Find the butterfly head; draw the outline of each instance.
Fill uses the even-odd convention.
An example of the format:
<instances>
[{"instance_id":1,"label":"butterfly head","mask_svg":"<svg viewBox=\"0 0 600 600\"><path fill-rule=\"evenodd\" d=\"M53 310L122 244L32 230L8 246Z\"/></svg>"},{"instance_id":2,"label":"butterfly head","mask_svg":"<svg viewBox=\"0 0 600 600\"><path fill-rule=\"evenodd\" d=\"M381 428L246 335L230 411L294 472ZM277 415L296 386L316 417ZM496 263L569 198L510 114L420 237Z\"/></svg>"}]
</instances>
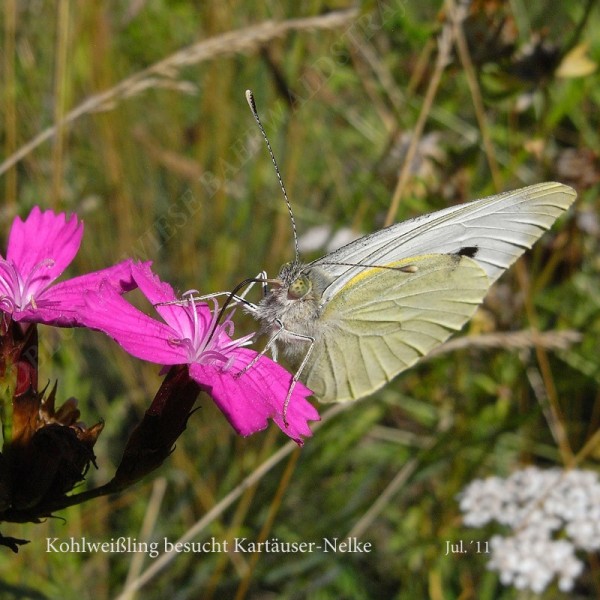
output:
<instances>
[{"instance_id":1,"label":"butterfly head","mask_svg":"<svg viewBox=\"0 0 600 600\"><path fill-rule=\"evenodd\" d=\"M311 292L313 287L311 279L305 271L304 273L303 265L295 261L286 263L281 268L275 286L286 291L288 300L293 301L303 299Z\"/></svg>"},{"instance_id":2,"label":"butterfly head","mask_svg":"<svg viewBox=\"0 0 600 600\"><path fill-rule=\"evenodd\" d=\"M296 279L291 282L288 288L287 293L289 299L294 300L300 299L306 296L312 289L312 283L310 279L304 274L300 274Z\"/></svg>"},{"instance_id":3,"label":"butterfly head","mask_svg":"<svg viewBox=\"0 0 600 600\"><path fill-rule=\"evenodd\" d=\"M294 261L286 263L282 266L276 279L272 281L271 296L278 298L281 303L288 304L294 304L299 301L319 301L325 288L332 282L332 278L321 269L308 266L299 262Z\"/></svg>"}]
</instances>

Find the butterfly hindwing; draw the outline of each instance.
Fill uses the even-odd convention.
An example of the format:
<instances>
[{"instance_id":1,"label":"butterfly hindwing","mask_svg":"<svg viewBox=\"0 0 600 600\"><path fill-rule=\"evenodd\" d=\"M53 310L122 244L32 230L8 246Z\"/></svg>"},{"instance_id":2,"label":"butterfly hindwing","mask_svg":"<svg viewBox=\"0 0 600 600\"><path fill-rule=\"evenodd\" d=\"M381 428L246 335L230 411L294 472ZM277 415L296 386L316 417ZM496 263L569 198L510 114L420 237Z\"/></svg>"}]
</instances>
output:
<instances>
[{"instance_id":1,"label":"butterfly hindwing","mask_svg":"<svg viewBox=\"0 0 600 600\"><path fill-rule=\"evenodd\" d=\"M399 373L412 365L462 327L473 314L488 290L490 282L484 270L471 258L459 255L433 254L413 258L388 264L383 268L364 269L344 286L325 306L319 319L321 331L304 372L302 378L320 400L326 402L350 401L367 395L381 387Z\"/></svg>"}]
</instances>

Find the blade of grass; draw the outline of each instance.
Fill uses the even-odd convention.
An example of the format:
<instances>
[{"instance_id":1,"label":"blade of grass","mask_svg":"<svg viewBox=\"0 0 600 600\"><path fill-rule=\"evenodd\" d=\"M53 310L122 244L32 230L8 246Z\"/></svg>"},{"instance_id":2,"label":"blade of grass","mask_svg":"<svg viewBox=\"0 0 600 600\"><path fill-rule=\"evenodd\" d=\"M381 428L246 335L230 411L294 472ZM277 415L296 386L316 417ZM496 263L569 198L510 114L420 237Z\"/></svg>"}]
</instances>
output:
<instances>
[{"instance_id":1,"label":"blade of grass","mask_svg":"<svg viewBox=\"0 0 600 600\"><path fill-rule=\"evenodd\" d=\"M135 96L147 90L160 87L174 89L188 93L196 89L187 82L174 80L182 68L220 57L259 51L262 45L292 31L300 31L338 28L348 24L358 15L358 10L350 9L315 17L292 19L281 22L268 21L257 25L219 35L183 49L123 80L112 88L89 97L75 108L65 115L64 119L43 131L2 162L0 166L0 175L16 164L41 144L55 136L59 127L63 127L73 122L85 114L112 109L116 103L124 99Z\"/></svg>"},{"instance_id":2,"label":"blade of grass","mask_svg":"<svg viewBox=\"0 0 600 600\"><path fill-rule=\"evenodd\" d=\"M56 130L52 154L51 206L56 209L60 207L63 194L65 137L67 130L64 119L67 98L68 74L69 63L68 58L70 43L70 2L62 2L58 3L57 18L56 44L54 78L54 119Z\"/></svg>"},{"instance_id":3,"label":"blade of grass","mask_svg":"<svg viewBox=\"0 0 600 600\"><path fill-rule=\"evenodd\" d=\"M413 130L410 142L385 220L384 226L388 226L393 223L405 188L409 177L412 163L435 97L441 80L442 74L449 61L453 40L452 22L446 22L438 38L438 53L435 66L425 96L421 110Z\"/></svg>"},{"instance_id":4,"label":"blade of grass","mask_svg":"<svg viewBox=\"0 0 600 600\"><path fill-rule=\"evenodd\" d=\"M463 23L467 15L468 4L462 2L457 6L453 0L447 0L449 18L453 25L457 51L466 76L467 83L470 90L476 117L478 122L483 144L484 150L496 191L502 191L502 180L494 148L489 131L483 100L463 29Z\"/></svg>"},{"instance_id":5,"label":"blade of grass","mask_svg":"<svg viewBox=\"0 0 600 600\"><path fill-rule=\"evenodd\" d=\"M17 145L17 130L18 124L16 106L16 76L15 69L16 47L17 8L15 0L6 0L4 4L4 78L3 89L5 110L4 115L5 140L4 145L5 154L9 156L15 152ZM14 209L17 195L17 169L10 169L7 174L4 191L4 201L9 208Z\"/></svg>"}]
</instances>

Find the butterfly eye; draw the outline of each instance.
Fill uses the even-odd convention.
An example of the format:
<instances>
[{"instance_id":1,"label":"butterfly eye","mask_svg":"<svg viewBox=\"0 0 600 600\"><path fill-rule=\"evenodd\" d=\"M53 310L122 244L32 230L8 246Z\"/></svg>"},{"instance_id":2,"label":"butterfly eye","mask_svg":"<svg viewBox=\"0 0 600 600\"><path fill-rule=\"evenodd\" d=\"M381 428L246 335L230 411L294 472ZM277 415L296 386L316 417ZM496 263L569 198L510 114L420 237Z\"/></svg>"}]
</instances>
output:
<instances>
[{"instance_id":1,"label":"butterfly eye","mask_svg":"<svg viewBox=\"0 0 600 600\"><path fill-rule=\"evenodd\" d=\"M293 299L298 299L302 298L308 294L311 290L312 286L311 282L307 276L301 275L294 280L289 286L288 291L288 298Z\"/></svg>"}]
</instances>

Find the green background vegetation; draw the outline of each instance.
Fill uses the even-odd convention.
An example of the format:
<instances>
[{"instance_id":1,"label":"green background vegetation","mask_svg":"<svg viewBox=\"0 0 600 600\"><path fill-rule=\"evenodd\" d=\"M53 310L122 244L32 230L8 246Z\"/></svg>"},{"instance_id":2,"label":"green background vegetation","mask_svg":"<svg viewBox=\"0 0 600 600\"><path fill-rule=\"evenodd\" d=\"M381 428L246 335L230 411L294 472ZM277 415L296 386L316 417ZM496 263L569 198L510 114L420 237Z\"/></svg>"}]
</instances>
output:
<instances>
[{"instance_id":1,"label":"green background vegetation","mask_svg":"<svg viewBox=\"0 0 600 600\"><path fill-rule=\"evenodd\" d=\"M366 233L383 226L411 134L422 111L427 119L395 218L400 220L502 190L556 178L578 188L575 207L493 289L464 334L506 334L528 329L580 331L582 340L559 349L528 344L517 348L501 335L490 350L470 345L427 361L396 379L379 393L326 420L301 451L292 452L207 524L194 540L275 537L287 541L318 541L357 532L374 547L370 554L222 554L180 555L142 589L145 598L406 598L524 598L485 569L486 555L445 556L446 542L486 540L499 529L469 530L462 526L456 496L473 478L508 474L521 465L573 465L597 469L594 436L600 420L598 341L600 334L599 74L568 53L588 42L589 61L600 62L600 16L593 2L476 2L466 29L474 78L469 86L469 63L452 51L430 106L424 100L436 68L437 40L451 6L440 1L368 1L334 27L323 27L325 14L353 8L342 1L227 3L217 1L55 2L5 0L2 13L2 136L5 158L83 104L83 109L3 174L2 236L15 213L25 215L33 205L75 212L85 220L85 240L69 274L103 268L129 255L153 261L157 272L179 290L222 291L265 268L272 274L293 254L290 224L273 169L245 101L244 89L253 89L293 205L300 235L321 224ZM32 540L18 555L0 551L1 597L112 598L154 561L126 554L46 553L46 538L104 540L120 537L176 541L287 440L275 426L244 440L238 437L204 394L172 456L159 471L122 494L74 507L41 524L4 524L1 533ZM39 328L43 351L40 381L59 379L59 398L78 397L86 424L103 418L107 425L96 447L99 468L90 473L86 485L100 485L112 476L128 433L150 402L161 381L156 367L131 358L100 334ZM592 598L600 596L598 556L582 556L587 568L571 597ZM185 60L181 68L154 66L179 51ZM237 334L251 332L256 324L238 314ZM198 57L186 47L213 39ZM543 597L556 598L559 591L550 587ZM312 25L292 20L322 17ZM556 431L567 433L561 448Z\"/></svg>"}]
</instances>

